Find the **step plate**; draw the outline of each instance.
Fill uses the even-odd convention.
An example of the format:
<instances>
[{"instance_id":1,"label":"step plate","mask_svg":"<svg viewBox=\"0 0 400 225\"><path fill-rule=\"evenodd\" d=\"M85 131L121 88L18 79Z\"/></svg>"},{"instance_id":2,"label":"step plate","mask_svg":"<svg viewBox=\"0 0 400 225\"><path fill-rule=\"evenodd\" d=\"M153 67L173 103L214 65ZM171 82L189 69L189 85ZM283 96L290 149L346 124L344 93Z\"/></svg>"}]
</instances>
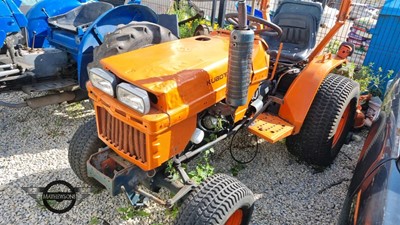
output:
<instances>
[{"instance_id":1,"label":"step plate","mask_svg":"<svg viewBox=\"0 0 400 225\"><path fill-rule=\"evenodd\" d=\"M266 140L271 143L274 143L283 139L291 135L293 131L294 127L294 126L280 118L280 117L269 114L261 114L248 129L250 132Z\"/></svg>"},{"instance_id":2,"label":"step plate","mask_svg":"<svg viewBox=\"0 0 400 225\"><path fill-rule=\"evenodd\" d=\"M58 90L67 88L71 88L78 85L77 81L73 79L59 79L57 80L41 82L33 84L23 86L22 89L24 92L28 94L33 92L37 92L54 90Z\"/></svg>"}]
</instances>

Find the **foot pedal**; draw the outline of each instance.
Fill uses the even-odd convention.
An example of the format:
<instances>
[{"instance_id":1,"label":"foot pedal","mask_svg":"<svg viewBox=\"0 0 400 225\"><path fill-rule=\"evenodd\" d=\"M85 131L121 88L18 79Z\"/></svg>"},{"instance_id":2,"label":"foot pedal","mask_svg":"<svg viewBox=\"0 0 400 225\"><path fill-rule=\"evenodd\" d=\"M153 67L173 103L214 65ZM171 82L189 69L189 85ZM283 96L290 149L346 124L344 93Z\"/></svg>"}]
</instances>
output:
<instances>
[{"instance_id":1,"label":"foot pedal","mask_svg":"<svg viewBox=\"0 0 400 225\"><path fill-rule=\"evenodd\" d=\"M248 130L252 133L266 140L271 143L274 143L283 139L291 135L293 131L294 127L294 126L277 116L269 114L261 114L254 122L253 124L248 127Z\"/></svg>"}]
</instances>

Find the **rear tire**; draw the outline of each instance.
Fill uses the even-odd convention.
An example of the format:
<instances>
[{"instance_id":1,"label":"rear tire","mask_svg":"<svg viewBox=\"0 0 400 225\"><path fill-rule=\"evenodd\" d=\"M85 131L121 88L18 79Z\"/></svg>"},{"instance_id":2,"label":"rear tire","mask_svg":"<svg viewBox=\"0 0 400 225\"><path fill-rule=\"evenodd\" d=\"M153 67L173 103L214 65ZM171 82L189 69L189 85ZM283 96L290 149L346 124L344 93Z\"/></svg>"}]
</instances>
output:
<instances>
[{"instance_id":1,"label":"rear tire","mask_svg":"<svg viewBox=\"0 0 400 225\"><path fill-rule=\"evenodd\" d=\"M99 182L89 176L88 178L86 161L87 162L92 154L96 153L101 148L106 145L98 138L97 130L96 121L95 119L91 119L84 124L80 126L73 136L70 143L68 154L69 162L71 167L74 172L78 177L80 179L91 186L99 187L104 188Z\"/></svg>"},{"instance_id":2,"label":"rear tire","mask_svg":"<svg viewBox=\"0 0 400 225\"><path fill-rule=\"evenodd\" d=\"M217 174L208 178L191 192L184 201L180 209L180 212L175 224L180 225L201 225L205 224L216 225L245 225L249 224L253 211L254 205L254 201L253 193L242 183L236 179L224 174Z\"/></svg>"},{"instance_id":3,"label":"rear tire","mask_svg":"<svg viewBox=\"0 0 400 225\"><path fill-rule=\"evenodd\" d=\"M329 74L322 83L317 93L300 131L297 135L291 136L287 138L286 143L288 151L305 161L312 164L325 167L331 164L337 155L344 143L349 132L353 126L356 109L359 93L359 84L348 78L334 74Z\"/></svg>"},{"instance_id":4,"label":"rear tire","mask_svg":"<svg viewBox=\"0 0 400 225\"><path fill-rule=\"evenodd\" d=\"M178 38L172 34L170 30L159 25L149 22L137 22L133 21L127 25L122 26L118 28L113 32L106 35L103 44L94 49L93 63L89 64L89 68L98 67L100 66L100 60L104 58L124 53L148 46L165 42L172 41Z\"/></svg>"}]
</instances>

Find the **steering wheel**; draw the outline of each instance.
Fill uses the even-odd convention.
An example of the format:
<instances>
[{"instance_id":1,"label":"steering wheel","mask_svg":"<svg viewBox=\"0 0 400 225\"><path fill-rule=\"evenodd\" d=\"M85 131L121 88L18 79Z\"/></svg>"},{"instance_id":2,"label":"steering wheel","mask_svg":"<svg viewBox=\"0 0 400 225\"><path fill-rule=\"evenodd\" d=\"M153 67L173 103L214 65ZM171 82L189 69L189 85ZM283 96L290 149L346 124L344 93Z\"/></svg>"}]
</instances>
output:
<instances>
[{"instance_id":1,"label":"steering wheel","mask_svg":"<svg viewBox=\"0 0 400 225\"><path fill-rule=\"evenodd\" d=\"M255 29L254 32L256 34L262 34L266 35L280 38L282 34L282 29L277 25L271 22L269 22L265 20L251 15L247 15L247 19L250 23L251 22L258 24L263 25L267 28L261 29ZM238 25L239 21L238 20L238 13L230 13L226 14L225 18L234 25Z\"/></svg>"}]
</instances>

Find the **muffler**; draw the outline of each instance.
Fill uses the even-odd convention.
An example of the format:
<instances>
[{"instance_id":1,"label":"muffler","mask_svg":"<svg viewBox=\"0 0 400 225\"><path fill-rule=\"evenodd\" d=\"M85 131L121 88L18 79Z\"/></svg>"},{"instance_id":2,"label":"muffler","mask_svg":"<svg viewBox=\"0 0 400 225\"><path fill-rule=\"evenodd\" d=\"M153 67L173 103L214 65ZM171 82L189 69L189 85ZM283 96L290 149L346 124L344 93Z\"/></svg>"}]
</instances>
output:
<instances>
[{"instance_id":1,"label":"muffler","mask_svg":"<svg viewBox=\"0 0 400 225\"><path fill-rule=\"evenodd\" d=\"M250 73L252 69L252 54L254 42L254 31L248 28L247 24L246 1L244 0L239 0L238 5L238 24L232 32L230 36L229 57L228 65L227 84L226 103L233 107L237 107L245 105L247 103L248 95L248 90L250 82Z\"/></svg>"}]
</instances>

